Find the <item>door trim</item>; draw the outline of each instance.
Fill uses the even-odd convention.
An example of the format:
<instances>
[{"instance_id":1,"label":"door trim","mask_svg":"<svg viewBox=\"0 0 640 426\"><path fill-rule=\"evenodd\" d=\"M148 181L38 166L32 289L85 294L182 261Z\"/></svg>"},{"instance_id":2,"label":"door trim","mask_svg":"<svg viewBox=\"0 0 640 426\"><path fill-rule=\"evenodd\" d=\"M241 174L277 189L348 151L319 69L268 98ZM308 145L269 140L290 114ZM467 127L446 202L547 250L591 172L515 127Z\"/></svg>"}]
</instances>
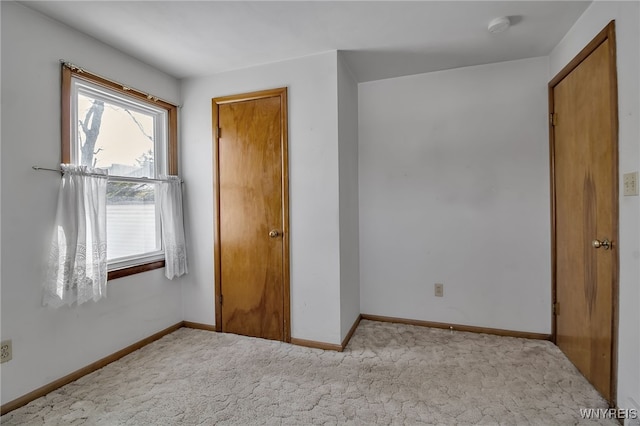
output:
<instances>
[{"instance_id":1,"label":"door trim","mask_svg":"<svg viewBox=\"0 0 640 426\"><path fill-rule=\"evenodd\" d=\"M610 405L615 407L617 403L617 377L618 333L619 273L619 255L616 244L619 240L619 203L618 150L618 101L616 55L615 23L613 19L609 24L556 75L548 84L549 108L550 117L554 110L554 88L581 63L605 41L609 39L610 75L610 97L612 153L613 165L612 169L613 179L612 198L611 203L612 207L613 233L612 238L615 243L613 253L612 289L611 354L611 398ZM552 304L557 303L557 291L556 213L555 173L555 150L554 129L550 118L549 123L551 218L551 240ZM556 316L552 309L552 341L557 344L557 331Z\"/></svg>"},{"instance_id":2,"label":"door trim","mask_svg":"<svg viewBox=\"0 0 640 426\"><path fill-rule=\"evenodd\" d=\"M282 178L281 187L282 193L283 253L283 336L281 340L285 342L291 342L290 311L290 290L289 225L289 187L288 154L288 124L287 87L279 88L221 97L212 98L213 177L214 195L214 275L215 281L214 290L215 328L218 333L222 331L222 309L220 297L221 293L220 209L219 166L219 135L217 130L219 126L218 115L220 105L232 103L276 97L280 98L281 112L281 128Z\"/></svg>"}]
</instances>

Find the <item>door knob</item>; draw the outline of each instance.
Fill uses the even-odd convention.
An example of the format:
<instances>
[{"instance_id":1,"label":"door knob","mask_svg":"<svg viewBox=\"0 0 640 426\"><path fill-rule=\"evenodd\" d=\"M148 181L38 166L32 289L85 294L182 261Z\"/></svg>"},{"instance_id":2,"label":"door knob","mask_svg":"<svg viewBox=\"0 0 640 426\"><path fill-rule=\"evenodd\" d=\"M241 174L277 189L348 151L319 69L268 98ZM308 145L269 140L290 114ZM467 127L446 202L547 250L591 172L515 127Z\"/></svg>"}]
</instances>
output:
<instances>
[{"instance_id":1,"label":"door knob","mask_svg":"<svg viewBox=\"0 0 640 426\"><path fill-rule=\"evenodd\" d=\"M268 235L269 235L270 238L275 238L279 236L280 234L281 233L277 230L271 230Z\"/></svg>"},{"instance_id":2,"label":"door knob","mask_svg":"<svg viewBox=\"0 0 640 426\"><path fill-rule=\"evenodd\" d=\"M611 242L607 239L605 239L601 241L597 239L596 239L592 241L592 246L597 249L601 247L607 250L611 247Z\"/></svg>"}]
</instances>

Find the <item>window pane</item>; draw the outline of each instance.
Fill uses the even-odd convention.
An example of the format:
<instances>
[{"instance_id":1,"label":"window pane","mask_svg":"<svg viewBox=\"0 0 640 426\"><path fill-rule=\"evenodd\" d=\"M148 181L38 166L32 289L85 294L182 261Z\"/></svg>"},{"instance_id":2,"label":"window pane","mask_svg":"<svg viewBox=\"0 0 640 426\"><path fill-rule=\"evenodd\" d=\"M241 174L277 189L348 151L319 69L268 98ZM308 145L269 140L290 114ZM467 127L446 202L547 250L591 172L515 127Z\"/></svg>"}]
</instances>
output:
<instances>
[{"instance_id":1,"label":"window pane","mask_svg":"<svg viewBox=\"0 0 640 426\"><path fill-rule=\"evenodd\" d=\"M155 177L154 162L155 118L154 114L148 114L96 98L86 93L79 92L77 109L78 131L78 139L80 164L88 166L108 169L110 175L137 177Z\"/></svg>"},{"instance_id":2,"label":"window pane","mask_svg":"<svg viewBox=\"0 0 640 426\"><path fill-rule=\"evenodd\" d=\"M63 102L63 117L70 119L69 134L63 137L63 162L105 169L109 172L107 211L107 243L108 267L110 271L125 270L131 266L152 264L163 259L159 211L155 203L158 185L143 178L156 178L167 173L168 164L173 163L176 150L176 120L170 120L177 112L177 108L156 98L114 83L106 82L101 78L88 72L65 68L63 72L63 95L70 102Z\"/></svg>"},{"instance_id":3,"label":"window pane","mask_svg":"<svg viewBox=\"0 0 640 426\"><path fill-rule=\"evenodd\" d=\"M107 189L107 254L109 260L130 256L138 255L161 250L161 244L159 234L159 215L156 208L155 201L156 185L113 181L109 181Z\"/></svg>"}]
</instances>

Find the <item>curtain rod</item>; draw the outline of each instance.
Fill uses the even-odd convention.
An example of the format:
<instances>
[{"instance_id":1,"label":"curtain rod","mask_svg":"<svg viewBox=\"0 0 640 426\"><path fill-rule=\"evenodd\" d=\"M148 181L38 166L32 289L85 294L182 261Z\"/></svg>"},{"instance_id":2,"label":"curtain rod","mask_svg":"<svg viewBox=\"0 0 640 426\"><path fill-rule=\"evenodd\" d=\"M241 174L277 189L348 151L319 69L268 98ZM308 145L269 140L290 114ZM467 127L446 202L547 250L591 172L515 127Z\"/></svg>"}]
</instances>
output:
<instances>
[{"instance_id":1,"label":"curtain rod","mask_svg":"<svg viewBox=\"0 0 640 426\"><path fill-rule=\"evenodd\" d=\"M92 173L85 173L88 175L93 176L106 177L107 179L110 177L116 178L124 180L129 180L135 182L139 182L140 180L144 181L157 182L169 182L172 180L166 179L162 179L143 177L127 177L111 176L102 174ZM50 171L54 172L63 173L63 170L61 169L48 168L36 166L32 166L32 169L38 171ZM185 182L181 179L179 179L180 183Z\"/></svg>"},{"instance_id":2,"label":"curtain rod","mask_svg":"<svg viewBox=\"0 0 640 426\"><path fill-rule=\"evenodd\" d=\"M129 86L126 86L121 83L92 72L63 59L60 59L59 62L64 66L68 68L73 71L77 71L79 73L87 73L109 82L115 85L119 86L125 91L134 91L146 96L148 100L153 101L160 101L172 105L174 105L174 103L165 100L156 96L150 94L146 92L133 88ZM181 108L183 105L175 105L177 108Z\"/></svg>"}]
</instances>

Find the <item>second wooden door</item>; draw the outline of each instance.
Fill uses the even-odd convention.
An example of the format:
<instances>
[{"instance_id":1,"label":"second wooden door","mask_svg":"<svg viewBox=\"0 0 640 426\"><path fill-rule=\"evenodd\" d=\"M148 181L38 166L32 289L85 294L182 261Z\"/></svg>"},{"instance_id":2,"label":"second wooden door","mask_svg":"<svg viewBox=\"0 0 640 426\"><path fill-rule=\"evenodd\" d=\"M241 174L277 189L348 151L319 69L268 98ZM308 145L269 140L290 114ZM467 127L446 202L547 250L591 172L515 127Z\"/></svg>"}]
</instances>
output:
<instances>
[{"instance_id":1,"label":"second wooden door","mask_svg":"<svg viewBox=\"0 0 640 426\"><path fill-rule=\"evenodd\" d=\"M617 281L617 168L615 54L612 23L592 43L570 71L558 77L550 84L553 110L552 117L552 154L554 161L554 183L555 265L555 333L557 345L605 398L612 403L615 396L615 356Z\"/></svg>"}]
</instances>

